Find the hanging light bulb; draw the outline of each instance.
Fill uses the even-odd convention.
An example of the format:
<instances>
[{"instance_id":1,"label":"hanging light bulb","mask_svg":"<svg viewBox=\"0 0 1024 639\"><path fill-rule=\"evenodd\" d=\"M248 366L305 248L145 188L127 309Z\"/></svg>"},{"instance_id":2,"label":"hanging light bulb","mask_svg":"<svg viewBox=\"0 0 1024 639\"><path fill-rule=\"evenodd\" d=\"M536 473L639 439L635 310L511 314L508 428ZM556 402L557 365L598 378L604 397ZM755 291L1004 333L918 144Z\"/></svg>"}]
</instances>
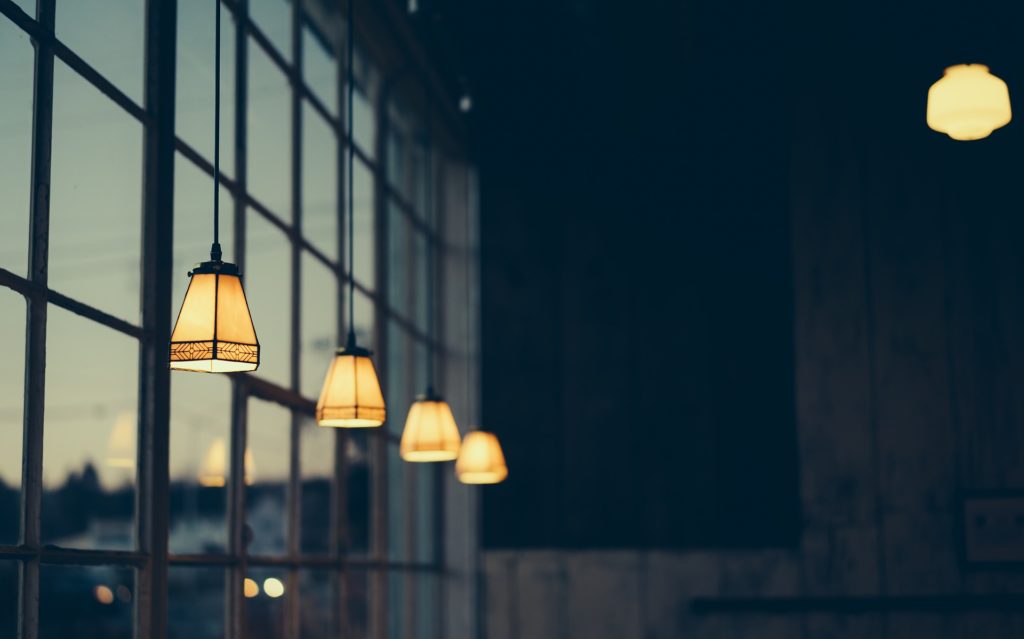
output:
<instances>
[{"instance_id":1,"label":"hanging light bulb","mask_svg":"<svg viewBox=\"0 0 1024 639\"><path fill-rule=\"evenodd\" d=\"M456 463L456 475L461 482L467 484L495 484L504 481L508 475L508 470L500 444L496 436L491 433L477 430L468 433L463 441Z\"/></svg>"},{"instance_id":2,"label":"hanging light bulb","mask_svg":"<svg viewBox=\"0 0 1024 639\"><path fill-rule=\"evenodd\" d=\"M354 327L354 176L353 98L354 84L353 61L354 50L353 1L348 1L347 42L347 130L349 135L348 154L348 218L349 330L346 345L337 351L328 371L316 407L317 425L324 427L366 428L382 426L386 418L386 407L375 367L371 358L372 352L357 345Z\"/></svg>"},{"instance_id":3,"label":"hanging light bulb","mask_svg":"<svg viewBox=\"0 0 1024 639\"><path fill-rule=\"evenodd\" d=\"M259 345L243 289L240 274L236 265L221 261L222 253L219 241L219 190L220 72L220 4L218 0L216 14L215 80L214 207L214 237L209 261L197 264L188 274L191 279L171 337L170 350L170 368L180 370L213 373L227 373L257 370L259 363Z\"/></svg>"},{"instance_id":4,"label":"hanging light bulb","mask_svg":"<svg viewBox=\"0 0 1024 639\"><path fill-rule=\"evenodd\" d=\"M976 140L987 137L996 129L1008 124L1012 117L1008 88L1003 80L990 73L987 66L979 64L961 64L947 68L943 77L929 88L926 118L929 127L954 139L963 141Z\"/></svg>"},{"instance_id":5,"label":"hanging light bulb","mask_svg":"<svg viewBox=\"0 0 1024 639\"><path fill-rule=\"evenodd\" d=\"M429 387L426 394L419 396L410 408L400 443L400 454L403 460L410 462L431 462L450 461L456 459L459 452L461 437L449 404Z\"/></svg>"}]
</instances>

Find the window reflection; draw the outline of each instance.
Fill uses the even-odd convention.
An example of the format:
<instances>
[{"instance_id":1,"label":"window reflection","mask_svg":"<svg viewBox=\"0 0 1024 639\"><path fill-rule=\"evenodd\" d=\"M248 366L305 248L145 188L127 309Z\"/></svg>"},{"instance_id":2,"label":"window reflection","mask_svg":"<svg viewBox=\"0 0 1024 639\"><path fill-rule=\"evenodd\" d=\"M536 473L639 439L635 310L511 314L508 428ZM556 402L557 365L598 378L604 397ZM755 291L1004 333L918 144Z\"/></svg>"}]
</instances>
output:
<instances>
[{"instance_id":1,"label":"window reflection","mask_svg":"<svg viewBox=\"0 0 1024 639\"><path fill-rule=\"evenodd\" d=\"M57 37L115 85L137 104L143 104L143 75L145 22L145 0L56 0L55 29ZM97 28L97 15L103 15L104 28Z\"/></svg>"},{"instance_id":2,"label":"window reflection","mask_svg":"<svg viewBox=\"0 0 1024 639\"><path fill-rule=\"evenodd\" d=\"M338 191L338 150L336 137L333 130L317 111L305 103L303 108L302 215L302 235L331 259L336 261L339 257L338 244L338 231L339 211L337 199Z\"/></svg>"},{"instance_id":3,"label":"window reflection","mask_svg":"<svg viewBox=\"0 0 1024 639\"><path fill-rule=\"evenodd\" d=\"M40 593L39 638L44 639L132 639L133 600L135 595L134 571L130 568L109 566L81 567L44 565L40 570Z\"/></svg>"},{"instance_id":4,"label":"window reflection","mask_svg":"<svg viewBox=\"0 0 1024 639\"><path fill-rule=\"evenodd\" d=\"M340 635L337 629L339 620L338 601L338 581L334 572L319 570L307 570L300 573L300 636L304 639L332 639L336 637L350 635Z\"/></svg>"},{"instance_id":5,"label":"window reflection","mask_svg":"<svg viewBox=\"0 0 1024 639\"><path fill-rule=\"evenodd\" d=\"M247 219L247 260L244 266L243 281L250 309L261 348L259 368L256 374L286 387L290 384L291 304L291 247L283 232L250 208Z\"/></svg>"},{"instance_id":6,"label":"window reflection","mask_svg":"<svg viewBox=\"0 0 1024 639\"><path fill-rule=\"evenodd\" d=\"M168 639L221 639L224 635L224 597L225 573L222 568L199 568L174 566L169 569L168 582Z\"/></svg>"},{"instance_id":7,"label":"window reflection","mask_svg":"<svg viewBox=\"0 0 1024 639\"><path fill-rule=\"evenodd\" d=\"M4 211L0 218L0 267L19 274L26 273L28 254L31 169L32 108L34 55L32 45L27 35L4 17L0 17L0 58L3 62L3 107L0 111L0 191L4 198Z\"/></svg>"},{"instance_id":8,"label":"window reflection","mask_svg":"<svg viewBox=\"0 0 1024 639\"><path fill-rule=\"evenodd\" d=\"M339 434L336 429L318 427L313 419L304 418L301 429L300 457L301 461L301 552L316 554L326 554L330 547L331 502L334 461L335 439Z\"/></svg>"},{"instance_id":9,"label":"window reflection","mask_svg":"<svg viewBox=\"0 0 1024 639\"><path fill-rule=\"evenodd\" d=\"M215 5L211 2L177 2L178 10L175 129L177 135L212 163L214 154L215 71L214 65L215 48ZM235 23L233 13L222 8L221 89L221 170L226 175L234 174L235 91Z\"/></svg>"},{"instance_id":10,"label":"window reflection","mask_svg":"<svg viewBox=\"0 0 1024 639\"><path fill-rule=\"evenodd\" d=\"M74 548L128 549L134 546L133 521L135 483L138 347L136 340L52 305L48 308L42 516L43 542Z\"/></svg>"},{"instance_id":11,"label":"window reflection","mask_svg":"<svg viewBox=\"0 0 1024 639\"><path fill-rule=\"evenodd\" d=\"M282 569L250 568L245 597L246 635L247 639L282 639L285 635L285 602L287 597L294 596L287 591L287 575Z\"/></svg>"},{"instance_id":12,"label":"window reflection","mask_svg":"<svg viewBox=\"0 0 1024 639\"><path fill-rule=\"evenodd\" d=\"M290 120L291 106L291 89L286 77L259 46L250 39L249 62L248 153L247 159L248 187L253 196L285 221L291 220ZM281 0L264 0L264 4L277 3L285 6Z\"/></svg>"},{"instance_id":13,"label":"window reflection","mask_svg":"<svg viewBox=\"0 0 1024 639\"><path fill-rule=\"evenodd\" d=\"M26 307L23 297L6 289L0 287L0 352L7 354L0 359L0 544L14 545L18 542L19 525L23 420L24 368L24 348Z\"/></svg>"},{"instance_id":14,"label":"window reflection","mask_svg":"<svg viewBox=\"0 0 1024 639\"><path fill-rule=\"evenodd\" d=\"M248 410L248 445L245 458L246 486L246 520L248 532L250 555L280 555L286 551L287 487L289 468L291 415L288 410L276 404L258 400L250 400Z\"/></svg>"},{"instance_id":15,"label":"window reflection","mask_svg":"<svg viewBox=\"0 0 1024 639\"><path fill-rule=\"evenodd\" d=\"M227 538L226 507L227 483L229 479L230 425L230 381L222 376L171 373L170 475L171 479L171 526L169 540L172 553L225 553Z\"/></svg>"},{"instance_id":16,"label":"window reflection","mask_svg":"<svg viewBox=\"0 0 1024 639\"><path fill-rule=\"evenodd\" d=\"M49 283L52 288L131 322L138 323L140 285L142 126L86 81L58 60L55 64L52 158L52 180L49 245Z\"/></svg>"}]
</instances>

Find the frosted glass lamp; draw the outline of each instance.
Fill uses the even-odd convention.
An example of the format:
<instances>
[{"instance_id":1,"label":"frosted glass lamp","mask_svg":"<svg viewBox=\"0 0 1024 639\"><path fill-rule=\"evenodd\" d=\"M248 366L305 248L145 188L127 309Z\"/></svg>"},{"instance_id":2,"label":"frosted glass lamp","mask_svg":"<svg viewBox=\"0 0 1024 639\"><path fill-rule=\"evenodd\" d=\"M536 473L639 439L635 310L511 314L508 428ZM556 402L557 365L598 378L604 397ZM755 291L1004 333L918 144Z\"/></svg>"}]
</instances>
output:
<instances>
[{"instance_id":1,"label":"frosted glass lamp","mask_svg":"<svg viewBox=\"0 0 1024 639\"><path fill-rule=\"evenodd\" d=\"M945 133L955 140L968 141L986 138L996 129L1010 123L1012 115L1008 88L1003 80L991 74L987 66L979 64L961 64L947 68L943 77L929 88L926 119L928 126L934 130Z\"/></svg>"}]
</instances>

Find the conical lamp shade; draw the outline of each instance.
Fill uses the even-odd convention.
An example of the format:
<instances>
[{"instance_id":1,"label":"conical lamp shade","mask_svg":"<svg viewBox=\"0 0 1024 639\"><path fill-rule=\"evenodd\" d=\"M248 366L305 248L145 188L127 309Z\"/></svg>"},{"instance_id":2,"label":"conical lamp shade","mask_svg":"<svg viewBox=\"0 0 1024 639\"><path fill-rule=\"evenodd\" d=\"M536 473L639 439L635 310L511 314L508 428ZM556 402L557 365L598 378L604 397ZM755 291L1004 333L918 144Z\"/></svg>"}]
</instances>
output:
<instances>
[{"instance_id":1,"label":"conical lamp shade","mask_svg":"<svg viewBox=\"0 0 1024 639\"><path fill-rule=\"evenodd\" d=\"M976 140L987 137L996 129L1006 125L1011 121L1011 109L1008 88L1004 81L990 73L987 66L978 64L963 64L946 68L944 76L929 88L926 120L929 127L960 141Z\"/></svg>"},{"instance_id":2,"label":"conical lamp shade","mask_svg":"<svg viewBox=\"0 0 1024 639\"><path fill-rule=\"evenodd\" d=\"M189 274L191 279L171 337L170 352L170 365L172 369L214 373L227 373L257 370L259 363L259 346L238 271L235 265L218 261L202 262Z\"/></svg>"},{"instance_id":3,"label":"conical lamp shade","mask_svg":"<svg viewBox=\"0 0 1024 639\"><path fill-rule=\"evenodd\" d=\"M461 482L467 484L495 484L504 481L508 475L508 470L500 444L496 436L492 433L481 431L472 431L467 434L463 441L456 464L456 475Z\"/></svg>"},{"instance_id":4,"label":"conical lamp shade","mask_svg":"<svg viewBox=\"0 0 1024 639\"><path fill-rule=\"evenodd\" d=\"M429 462L450 461L456 459L459 452L461 437L451 409L448 403L429 389L426 395L417 398L410 408L400 443L400 454L403 460L410 462Z\"/></svg>"},{"instance_id":5,"label":"conical lamp shade","mask_svg":"<svg viewBox=\"0 0 1024 639\"><path fill-rule=\"evenodd\" d=\"M370 351L354 346L354 338L350 337L349 344L337 352L328 371L316 408L316 418L319 426L353 428L379 427L384 423L386 416L385 403Z\"/></svg>"}]
</instances>

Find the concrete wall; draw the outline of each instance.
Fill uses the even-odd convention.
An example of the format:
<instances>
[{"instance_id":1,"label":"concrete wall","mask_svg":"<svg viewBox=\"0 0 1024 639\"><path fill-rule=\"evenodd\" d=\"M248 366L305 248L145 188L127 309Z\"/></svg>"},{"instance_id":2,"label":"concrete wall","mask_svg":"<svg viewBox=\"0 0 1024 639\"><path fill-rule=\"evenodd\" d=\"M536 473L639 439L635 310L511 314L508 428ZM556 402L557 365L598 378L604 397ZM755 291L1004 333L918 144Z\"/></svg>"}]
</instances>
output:
<instances>
[{"instance_id":1,"label":"concrete wall","mask_svg":"<svg viewBox=\"0 0 1024 639\"><path fill-rule=\"evenodd\" d=\"M963 496L975 490L1024 489L1024 275L1024 211L1005 211L1006 203L1022 200L1000 140L961 146L923 130L923 113L878 132L858 120L872 120L844 101L820 92L813 98L795 98L791 174L791 210L795 319L796 394L802 533L797 549L755 551L490 551L484 556L486 629L488 639L744 637L1024 637L1024 613L988 612L738 615L693 615L689 604L695 596L804 597L1024 593L1024 571L972 569L961 557L960 522ZM918 126L903 139L892 132Z\"/></svg>"}]
</instances>

